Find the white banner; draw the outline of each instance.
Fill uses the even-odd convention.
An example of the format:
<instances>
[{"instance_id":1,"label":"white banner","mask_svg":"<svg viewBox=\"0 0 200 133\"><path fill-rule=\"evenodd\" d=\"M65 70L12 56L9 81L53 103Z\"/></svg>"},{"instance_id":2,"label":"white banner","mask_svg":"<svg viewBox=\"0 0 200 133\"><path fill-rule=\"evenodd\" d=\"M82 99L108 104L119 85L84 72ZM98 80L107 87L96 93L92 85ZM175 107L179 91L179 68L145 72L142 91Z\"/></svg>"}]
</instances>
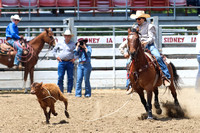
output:
<instances>
[{"instance_id":1,"label":"white banner","mask_svg":"<svg viewBox=\"0 0 200 133\"><path fill-rule=\"evenodd\" d=\"M196 36L192 35L194 36L162 36L162 43L172 43L170 44L177 43L182 43L180 44L187 43L196 43ZM77 37L78 40L82 38L87 39L88 39L88 44L112 44L114 40L113 41L113 36L80 36L82 37ZM127 39L127 36L116 36L115 39L115 43L121 43ZM62 36L55 37L59 40L57 41L63 41L64 39L64 37L63 36ZM6 37L0 37L0 43L4 43L6 39L4 38ZM32 38L27 38L25 39L29 40Z\"/></svg>"}]
</instances>

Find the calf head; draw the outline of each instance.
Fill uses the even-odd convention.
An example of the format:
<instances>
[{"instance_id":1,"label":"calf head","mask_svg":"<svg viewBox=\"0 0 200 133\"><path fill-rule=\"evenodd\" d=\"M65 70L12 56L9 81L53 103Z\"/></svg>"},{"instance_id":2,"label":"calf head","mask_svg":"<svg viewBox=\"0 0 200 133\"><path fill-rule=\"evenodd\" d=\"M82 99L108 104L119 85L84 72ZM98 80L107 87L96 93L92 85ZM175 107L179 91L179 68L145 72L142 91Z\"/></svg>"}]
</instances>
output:
<instances>
[{"instance_id":1,"label":"calf head","mask_svg":"<svg viewBox=\"0 0 200 133\"><path fill-rule=\"evenodd\" d=\"M41 91L42 90L42 86L43 82L39 83L36 82L32 83L31 88L31 94L35 94Z\"/></svg>"}]
</instances>

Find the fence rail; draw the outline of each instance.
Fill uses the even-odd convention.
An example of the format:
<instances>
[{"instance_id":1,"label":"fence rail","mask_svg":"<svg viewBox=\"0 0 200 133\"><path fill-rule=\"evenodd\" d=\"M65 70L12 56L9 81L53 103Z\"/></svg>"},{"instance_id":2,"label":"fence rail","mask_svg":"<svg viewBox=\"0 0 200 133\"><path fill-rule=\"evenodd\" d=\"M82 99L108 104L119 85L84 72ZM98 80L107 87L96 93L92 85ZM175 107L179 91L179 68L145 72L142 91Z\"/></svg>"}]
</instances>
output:
<instances>
[{"instance_id":1,"label":"fence rail","mask_svg":"<svg viewBox=\"0 0 200 133\"><path fill-rule=\"evenodd\" d=\"M113 40L110 42L105 44L101 43L89 43L92 48L92 59L91 59L93 70L91 74L91 84L92 88L125 88L126 76L126 69L125 67L126 61L120 53L119 54L118 47L122 40L117 42L116 37L121 36L126 36L126 29L132 25L124 25L118 26L112 25L114 26L74 26L73 29L76 38L73 40L77 40L77 38L86 37L92 33L94 37L101 37L106 34L110 34L109 37ZM181 33L177 36L182 37L188 37L188 27L190 32L194 31L193 37L197 35L196 25L189 26L187 25L170 25L172 26L164 25L160 25L157 29L160 34L158 39L160 43L159 47L162 53L166 55L176 67L181 78L182 78L183 82L182 86L194 86L195 79L198 67L198 64L196 60L196 54L194 53L195 47L195 42L183 43L163 43L162 38L166 36L167 29L168 27L172 34L173 32L174 34ZM42 82L40 81L46 82L57 83L57 62L50 51L45 59L39 60L35 67L35 81ZM2 65L0 65L0 81L1 85L0 89L14 89L22 87L23 71L18 71L11 69L9 69ZM19 29L21 34L22 29L27 36L28 37L32 37L32 35L41 33L42 29L46 27L50 27L56 31L55 35L58 34L57 38L62 38L64 37L59 37L63 32L65 28L69 28L65 25L57 25L55 26L27 26L29 27L20 26ZM45 46L39 55L39 58L42 59L47 51L47 44ZM6 27L0 27L1 32ZM101 31L98 29L103 27L104 31ZM98 28L97 32L91 31ZM170 34L169 37L173 37L175 35ZM170 30L171 28L176 28L172 30ZM64 85L66 88L66 81ZM177 29L178 28L184 28L182 29Z\"/></svg>"}]
</instances>

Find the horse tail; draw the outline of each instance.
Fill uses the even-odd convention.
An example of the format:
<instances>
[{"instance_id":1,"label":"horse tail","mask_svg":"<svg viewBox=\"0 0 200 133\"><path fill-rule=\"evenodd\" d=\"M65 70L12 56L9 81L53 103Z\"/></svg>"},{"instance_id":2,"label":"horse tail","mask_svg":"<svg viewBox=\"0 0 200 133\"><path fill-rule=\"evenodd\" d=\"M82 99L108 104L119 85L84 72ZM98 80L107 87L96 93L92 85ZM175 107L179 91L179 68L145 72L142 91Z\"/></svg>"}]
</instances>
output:
<instances>
[{"instance_id":1,"label":"horse tail","mask_svg":"<svg viewBox=\"0 0 200 133\"><path fill-rule=\"evenodd\" d=\"M181 88L179 84L180 78L180 77L177 73L177 72L176 68L172 62L170 62L171 68L172 66L173 75L173 79L175 87L175 88L180 89Z\"/></svg>"}]
</instances>

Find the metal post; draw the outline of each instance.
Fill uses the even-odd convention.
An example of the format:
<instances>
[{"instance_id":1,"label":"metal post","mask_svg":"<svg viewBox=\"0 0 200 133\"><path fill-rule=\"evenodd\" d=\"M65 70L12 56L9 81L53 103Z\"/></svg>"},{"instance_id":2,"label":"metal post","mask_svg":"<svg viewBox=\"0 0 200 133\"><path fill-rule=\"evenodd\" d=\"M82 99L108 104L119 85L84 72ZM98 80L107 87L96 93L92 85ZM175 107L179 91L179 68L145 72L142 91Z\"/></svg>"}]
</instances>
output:
<instances>
[{"instance_id":1,"label":"metal post","mask_svg":"<svg viewBox=\"0 0 200 133\"><path fill-rule=\"evenodd\" d=\"M161 52L162 50L162 27L160 25L159 28L158 35L159 33L158 40L159 43L158 48Z\"/></svg>"},{"instance_id":2,"label":"metal post","mask_svg":"<svg viewBox=\"0 0 200 133\"><path fill-rule=\"evenodd\" d=\"M113 25L113 89L116 89L116 74L115 69L116 65L115 58L115 28Z\"/></svg>"},{"instance_id":3,"label":"metal post","mask_svg":"<svg viewBox=\"0 0 200 133\"><path fill-rule=\"evenodd\" d=\"M31 9L30 11L31 4L31 0L29 0L29 20L31 20Z\"/></svg>"},{"instance_id":4,"label":"metal post","mask_svg":"<svg viewBox=\"0 0 200 133\"><path fill-rule=\"evenodd\" d=\"M159 20L158 16L154 16L153 19L153 24L154 24L156 29L156 33L157 37L156 36L155 44L157 47L158 49L160 47L159 44L160 46L159 41L160 37L158 36L160 36L159 31L159 25L158 18Z\"/></svg>"},{"instance_id":5,"label":"metal post","mask_svg":"<svg viewBox=\"0 0 200 133\"><path fill-rule=\"evenodd\" d=\"M77 15L77 19L80 20L79 11L79 0L77 0L77 8L78 6L77 13L78 11Z\"/></svg>"},{"instance_id":6,"label":"metal post","mask_svg":"<svg viewBox=\"0 0 200 133\"><path fill-rule=\"evenodd\" d=\"M175 0L174 1L174 6L173 4L174 8L174 21L176 18L176 7L175 9L176 4Z\"/></svg>"},{"instance_id":7,"label":"metal post","mask_svg":"<svg viewBox=\"0 0 200 133\"><path fill-rule=\"evenodd\" d=\"M126 0L126 20L128 20L128 13L127 8L128 4L128 0Z\"/></svg>"},{"instance_id":8,"label":"metal post","mask_svg":"<svg viewBox=\"0 0 200 133\"><path fill-rule=\"evenodd\" d=\"M69 29L72 33L73 34L75 35L72 37L72 41L76 42L77 40L77 30L74 26L74 18L67 18L69 19L64 19L63 21L63 25L65 25L65 27L64 31L67 29ZM77 67L78 63L79 62L75 61L74 66L74 72L73 70L74 74L73 76L74 80L74 84L73 82L74 90L76 88L77 74Z\"/></svg>"}]
</instances>

